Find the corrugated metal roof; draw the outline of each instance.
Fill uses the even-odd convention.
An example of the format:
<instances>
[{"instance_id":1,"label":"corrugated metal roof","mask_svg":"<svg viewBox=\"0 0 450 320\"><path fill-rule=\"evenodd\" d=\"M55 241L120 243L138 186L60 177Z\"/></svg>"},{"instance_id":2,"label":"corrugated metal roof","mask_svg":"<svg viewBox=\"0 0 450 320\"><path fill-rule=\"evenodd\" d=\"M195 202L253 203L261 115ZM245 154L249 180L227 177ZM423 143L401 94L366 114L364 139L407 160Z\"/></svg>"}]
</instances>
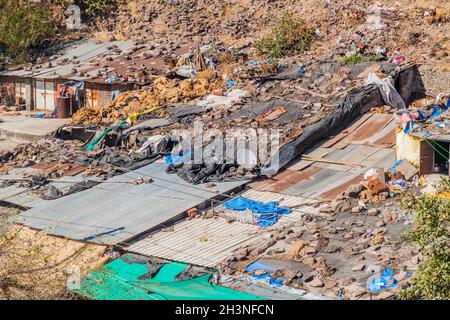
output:
<instances>
[{"instance_id":1,"label":"corrugated metal roof","mask_svg":"<svg viewBox=\"0 0 450 320\"><path fill-rule=\"evenodd\" d=\"M363 175L359 175L354 178L340 185L321 194L319 196L321 199L330 201L335 199L337 196L346 191L349 186L359 183L359 182L364 180L364 179Z\"/></svg>"},{"instance_id":2,"label":"corrugated metal roof","mask_svg":"<svg viewBox=\"0 0 450 320\"><path fill-rule=\"evenodd\" d=\"M293 196L302 196L308 198L324 199L329 200L343 191L354 181L355 183L360 179L360 175L372 167L380 167L385 168L391 166L395 161L395 151L393 147L395 140L395 120L391 114L368 113L362 116L345 129L335 136L321 143L319 147L306 153L305 156L312 158L321 158L325 161L301 160L294 162L283 172L272 178L248 184L250 188L262 191L271 191ZM294 173L297 169L299 173Z\"/></svg>"},{"instance_id":3,"label":"corrugated metal roof","mask_svg":"<svg viewBox=\"0 0 450 320\"><path fill-rule=\"evenodd\" d=\"M321 170L318 168L307 168L299 172L298 171L286 170L278 174L270 179L266 178L262 180L253 182L248 186L261 191L280 192L291 186L296 184L296 183L310 179L310 177Z\"/></svg>"},{"instance_id":4,"label":"corrugated metal roof","mask_svg":"<svg viewBox=\"0 0 450 320\"><path fill-rule=\"evenodd\" d=\"M380 132L393 121L394 117L390 114L386 114L372 113L372 116L365 121L357 128L347 136L332 147L337 148L341 148L345 147L348 143L359 144L370 144L370 139L377 140L383 136L380 136Z\"/></svg>"},{"instance_id":5,"label":"corrugated metal roof","mask_svg":"<svg viewBox=\"0 0 450 320\"><path fill-rule=\"evenodd\" d=\"M115 183L99 184L91 189L70 195L54 200L43 202L15 217L15 221L37 229L45 229L51 234L77 239L107 244L116 244L171 220L182 214L188 209L199 205L216 196L216 193L202 185L193 186L176 175L165 173L166 164L161 163L153 163L135 171L111 178L109 182L135 181L139 177L151 176L155 182L148 184ZM246 183L246 181L216 183L215 189L222 193L227 192Z\"/></svg>"},{"instance_id":6,"label":"corrugated metal roof","mask_svg":"<svg viewBox=\"0 0 450 320\"><path fill-rule=\"evenodd\" d=\"M355 120L352 124L343 130L342 130L337 134L333 137L324 141L321 145L321 147L325 148L329 148L334 146L337 143L352 133L362 125L366 122L365 121L372 117L372 113L368 113L364 114L359 118Z\"/></svg>"},{"instance_id":7,"label":"corrugated metal roof","mask_svg":"<svg viewBox=\"0 0 450 320\"><path fill-rule=\"evenodd\" d=\"M144 255L151 256L197 265L209 267L213 267L217 265L242 246L259 241L264 241L263 239L268 236L268 232L254 225L237 222L228 223L226 219L220 217L209 219L196 218L191 220L185 220L177 224L173 225L174 232L167 232L161 231L153 234L125 248L128 251ZM201 241L201 239L206 239L206 241Z\"/></svg>"},{"instance_id":8,"label":"corrugated metal roof","mask_svg":"<svg viewBox=\"0 0 450 320\"><path fill-rule=\"evenodd\" d=\"M307 153L306 154L310 157L321 158L325 156L332 151L334 150L330 148L320 147L319 147ZM293 170L301 170L307 167L313 163L314 163L314 161L304 160L297 160L292 164L286 167L286 169Z\"/></svg>"},{"instance_id":9,"label":"corrugated metal roof","mask_svg":"<svg viewBox=\"0 0 450 320\"><path fill-rule=\"evenodd\" d=\"M242 223L237 221L230 223L224 218L220 217L207 219L197 218L180 222L173 225L173 231L159 231L149 235L124 248L128 251L144 255L157 257L192 264L210 267L216 266L223 261L239 248L253 243L265 241L273 230L289 226L298 221L303 214L318 214L318 209L310 205L317 201L300 197L293 197L270 192L264 192L253 190L247 190L240 195L253 200L265 202L272 201L279 201L280 205L292 207L293 212L288 215L282 216L276 224L266 228L262 228L253 224ZM229 210L221 205L214 208L216 213ZM199 241L205 237L208 241Z\"/></svg>"},{"instance_id":10,"label":"corrugated metal roof","mask_svg":"<svg viewBox=\"0 0 450 320\"><path fill-rule=\"evenodd\" d=\"M307 181L303 181L284 190L280 192L287 195L297 196L312 197L318 197L320 194L332 189L356 177L358 174L348 172L340 171L329 169L321 169L320 171L310 177Z\"/></svg>"},{"instance_id":11,"label":"corrugated metal roof","mask_svg":"<svg viewBox=\"0 0 450 320\"><path fill-rule=\"evenodd\" d=\"M89 64L96 58L101 58L101 61L107 61L106 58L111 57L116 57L120 54L115 53L107 48L112 46L116 46L122 51L126 51L132 47L132 41L115 41L99 43L89 40L75 42L63 49L62 54L52 61L53 67L43 67L39 69L34 69L30 71L23 70L4 71L0 73L0 75L11 76L30 77L47 79L67 77L76 80L82 80L97 73L102 67L101 65ZM86 77L75 77L77 76L71 73L74 68L80 71L86 71ZM74 63L76 61L80 63L78 65ZM59 65L54 65L60 62L62 63ZM68 61L64 62L66 58Z\"/></svg>"}]
</instances>

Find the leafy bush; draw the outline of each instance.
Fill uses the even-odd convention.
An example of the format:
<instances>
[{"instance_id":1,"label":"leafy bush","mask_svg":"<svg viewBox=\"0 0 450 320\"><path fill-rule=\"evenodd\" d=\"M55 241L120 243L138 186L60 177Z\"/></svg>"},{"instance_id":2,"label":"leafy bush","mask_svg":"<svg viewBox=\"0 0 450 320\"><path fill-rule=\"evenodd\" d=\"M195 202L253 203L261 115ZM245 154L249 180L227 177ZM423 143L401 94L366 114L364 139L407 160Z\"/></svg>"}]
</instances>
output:
<instances>
[{"instance_id":1,"label":"leafy bush","mask_svg":"<svg viewBox=\"0 0 450 320\"><path fill-rule=\"evenodd\" d=\"M115 1L111 0L77 0L73 3L77 5L78 5L83 13L88 16L92 16L104 12L105 9Z\"/></svg>"},{"instance_id":2,"label":"leafy bush","mask_svg":"<svg viewBox=\"0 0 450 320\"><path fill-rule=\"evenodd\" d=\"M450 178L441 177L441 180L436 187L436 192L439 193L445 193L450 192Z\"/></svg>"},{"instance_id":3,"label":"leafy bush","mask_svg":"<svg viewBox=\"0 0 450 320\"><path fill-rule=\"evenodd\" d=\"M416 214L415 219L415 228L406 234L406 238L419 246L422 253L426 258L410 282L411 286L405 289L400 292L400 298L405 299L433 299L446 300L450 299L450 266L449 243L449 226L450 200L436 197L432 195L423 195L419 197L409 195L402 198L403 208L414 210ZM448 178L441 181L439 188L444 188L449 186L450 182Z\"/></svg>"},{"instance_id":4,"label":"leafy bush","mask_svg":"<svg viewBox=\"0 0 450 320\"><path fill-rule=\"evenodd\" d=\"M273 29L271 34L264 37L256 42L255 46L260 54L267 54L275 58L279 58L286 54L296 52L304 52L310 45L313 40L313 29L307 27L303 19L295 19L292 13L286 12L277 27Z\"/></svg>"},{"instance_id":5,"label":"leafy bush","mask_svg":"<svg viewBox=\"0 0 450 320\"><path fill-rule=\"evenodd\" d=\"M3 55L11 60L11 62L16 64L26 62L29 56L29 48L43 41L53 34L57 29L57 23L51 13L49 2L42 1L40 2L29 2L23 1L19 4L14 0L0 0L0 43L4 43L5 51Z\"/></svg>"},{"instance_id":6,"label":"leafy bush","mask_svg":"<svg viewBox=\"0 0 450 320\"><path fill-rule=\"evenodd\" d=\"M353 65L364 62L375 62L379 60L379 59L378 55L363 56L355 53L349 56L344 56L346 57L341 58L341 62L346 65Z\"/></svg>"}]
</instances>

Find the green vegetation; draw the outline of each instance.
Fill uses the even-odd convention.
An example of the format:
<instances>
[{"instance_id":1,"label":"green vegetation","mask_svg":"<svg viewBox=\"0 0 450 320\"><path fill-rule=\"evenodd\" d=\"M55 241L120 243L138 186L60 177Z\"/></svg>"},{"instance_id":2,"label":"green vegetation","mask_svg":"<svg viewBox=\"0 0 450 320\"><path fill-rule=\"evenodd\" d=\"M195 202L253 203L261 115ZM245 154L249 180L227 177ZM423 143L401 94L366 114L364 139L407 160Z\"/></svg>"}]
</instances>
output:
<instances>
[{"instance_id":1,"label":"green vegetation","mask_svg":"<svg viewBox=\"0 0 450 320\"><path fill-rule=\"evenodd\" d=\"M288 12L284 14L284 15L278 26L273 29L271 34L264 37L256 42L255 46L259 54L267 54L274 58L279 58L290 53L300 53L308 49L312 42L314 32L312 28L307 27L304 20L294 18L292 13Z\"/></svg>"},{"instance_id":2,"label":"green vegetation","mask_svg":"<svg viewBox=\"0 0 450 320\"><path fill-rule=\"evenodd\" d=\"M75 3L74 4L78 5L83 13L88 16L92 16L97 15L104 12L107 7L111 5L114 1L112 0L77 0L73 2Z\"/></svg>"},{"instance_id":3,"label":"green vegetation","mask_svg":"<svg viewBox=\"0 0 450 320\"><path fill-rule=\"evenodd\" d=\"M439 193L445 193L450 192L450 179L448 178L442 177L440 182L436 187L436 192Z\"/></svg>"},{"instance_id":4,"label":"green vegetation","mask_svg":"<svg viewBox=\"0 0 450 320\"><path fill-rule=\"evenodd\" d=\"M415 228L403 236L419 246L422 253L426 258L410 282L411 286L405 289L400 292L400 298L405 299L421 299L446 300L450 299L450 266L449 243L449 225L450 203L449 199L440 198L433 195L423 195L419 197L410 194L406 194L401 197L402 207L409 210L413 210L416 214L415 219ZM441 192L448 192L450 189L450 179L446 178L441 181L437 189Z\"/></svg>"},{"instance_id":5,"label":"green vegetation","mask_svg":"<svg viewBox=\"0 0 450 320\"><path fill-rule=\"evenodd\" d=\"M0 0L0 61L6 60L13 65L28 62L33 48L46 43L54 42L58 37L58 31L64 31L63 27L66 16L63 14L68 6L74 4L79 6L81 10L83 19L87 20L92 17L100 15L105 12L107 8L116 1L110 0L42 0L38 2L18 0Z\"/></svg>"},{"instance_id":6,"label":"green vegetation","mask_svg":"<svg viewBox=\"0 0 450 320\"><path fill-rule=\"evenodd\" d=\"M344 56L346 57L341 58L341 62L345 65L353 65L364 62L375 62L379 60L379 56L374 54L369 56L364 56L355 53L349 56Z\"/></svg>"},{"instance_id":7,"label":"green vegetation","mask_svg":"<svg viewBox=\"0 0 450 320\"><path fill-rule=\"evenodd\" d=\"M13 64L23 63L27 61L29 57L29 49L50 37L56 32L58 26L54 16L51 14L52 10L50 1L32 2L22 1L18 4L18 0L0 0L0 42L5 47L5 51L2 56L9 58Z\"/></svg>"}]
</instances>

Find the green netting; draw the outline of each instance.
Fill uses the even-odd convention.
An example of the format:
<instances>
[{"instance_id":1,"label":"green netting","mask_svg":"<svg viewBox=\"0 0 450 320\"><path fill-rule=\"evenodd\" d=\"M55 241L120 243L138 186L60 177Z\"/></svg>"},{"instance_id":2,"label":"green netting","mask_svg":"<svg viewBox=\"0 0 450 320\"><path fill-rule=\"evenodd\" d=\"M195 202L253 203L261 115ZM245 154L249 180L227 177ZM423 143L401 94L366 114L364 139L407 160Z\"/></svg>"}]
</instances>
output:
<instances>
[{"instance_id":1,"label":"green netting","mask_svg":"<svg viewBox=\"0 0 450 320\"><path fill-rule=\"evenodd\" d=\"M141 280L137 279L148 272L145 264L134 263L128 264L121 259L117 259L104 266L98 271L90 274L81 282L81 289L73 291L82 295L99 300L214 300L249 300L264 299L259 297L216 285L212 285L209 281L211 274L207 274L193 279L180 281L175 281L175 277L187 268L189 265L181 263L169 263L164 265L152 279Z\"/></svg>"}]
</instances>

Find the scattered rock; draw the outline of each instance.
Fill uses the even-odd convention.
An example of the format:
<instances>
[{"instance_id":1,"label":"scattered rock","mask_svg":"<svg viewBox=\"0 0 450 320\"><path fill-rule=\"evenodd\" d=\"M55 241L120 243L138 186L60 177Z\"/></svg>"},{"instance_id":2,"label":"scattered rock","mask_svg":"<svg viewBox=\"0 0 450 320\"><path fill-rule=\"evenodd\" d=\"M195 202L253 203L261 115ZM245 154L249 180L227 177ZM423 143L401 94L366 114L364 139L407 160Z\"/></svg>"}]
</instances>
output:
<instances>
[{"instance_id":1,"label":"scattered rock","mask_svg":"<svg viewBox=\"0 0 450 320\"><path fill-rule=\"evenodd\" d=\"M357 264L359 265L355 265L352 269L353 272L363 271L366 267L366 265L364 264Z\"/></svg>"}]
</instances>

